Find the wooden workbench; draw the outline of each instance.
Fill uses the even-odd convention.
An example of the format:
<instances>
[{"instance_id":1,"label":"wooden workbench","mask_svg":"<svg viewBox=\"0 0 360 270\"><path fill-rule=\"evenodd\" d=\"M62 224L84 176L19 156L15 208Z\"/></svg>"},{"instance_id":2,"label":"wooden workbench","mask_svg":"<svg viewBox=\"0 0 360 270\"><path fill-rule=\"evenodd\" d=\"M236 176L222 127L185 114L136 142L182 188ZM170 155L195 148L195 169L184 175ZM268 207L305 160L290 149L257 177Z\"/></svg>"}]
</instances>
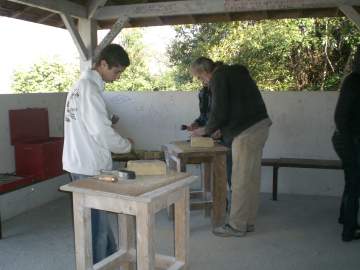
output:
<instances>
[{"instance_id":1,"label":"wooden workbench","mask_svg":"<svg viewBox=\"0 0 360 270\"><path fill-rule=\"evenodd\" d=\"M227 178L226 169L226 154L230 149L226 147L216 143L214 147L207 148L195 147L191 147L189 141L178 141L163 145L162 148L165 154L165 158L167 163L170 168L175 169L179 172L186 172L186 164L201 164L203 169L203 181L205 185L205 192L211 189L212 193L212 222L214 227L216 227L223 224L226 211ZM211 183L211 187L207 187L207 183ZM208 200L202 203L208 204Z\"/></svg>"},{"instance_id":2,"label":"wooden workbench","mask_svg":"<svg viewBox=\"0 0 360 270\"><path fill-rule=\"evenodd\" d=\"M189 219L189 185L197 179L189 174L170 171L166 176L140 176L133 180L124 180L117 182L105 182L92 178L75 181L61 187L60 190L73 192L73 200L76 258L76 270L84 270L117 269L120 265L127 269L131 269L136 262L138 270L172 269L170 270L187 269L188 263ZM119 250L115 253L94 265L92 255L91 228L91 208L118 213L119 229ZM175 257L155 254L154 247L154 225L155 213L162 209L167 207L171 204L175 204ZM135 236L135 226L136 228L136 249L132 240Z\"/></svg>"}]
</instances>

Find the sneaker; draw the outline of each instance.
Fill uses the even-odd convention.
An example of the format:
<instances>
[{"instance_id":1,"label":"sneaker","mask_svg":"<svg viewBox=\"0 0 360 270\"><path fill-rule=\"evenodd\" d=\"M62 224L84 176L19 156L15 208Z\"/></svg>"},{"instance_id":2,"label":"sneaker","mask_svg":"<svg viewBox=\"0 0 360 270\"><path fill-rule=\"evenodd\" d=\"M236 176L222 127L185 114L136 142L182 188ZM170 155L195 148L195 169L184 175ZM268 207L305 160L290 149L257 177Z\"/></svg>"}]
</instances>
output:
<instances>
[{"instance_id":1,"label":"sneaker","mask_svg":"<svg viewBox=\"0 0 360 270\"><path fill-rule=\"evenodd\" d=\"M248 223L247 228L247 232L254 232L255 230L255 225L251 224L250 226Z\"/></svg>"},{"instance_id":2,"label":"sneaker","mask_svg":"<svg viewBox=\"0 0 360 270\"><path fill-rule=\"evenodd\" d=\"M235 229L228 224L225 224L225 225L218 227L214 229L213 230L213 234L217 236L224 237L242 237L246 235L246 232Z\"/></svg>"},{"instance_id":3,"label":"sneaker","mask_svg":"<svg viewBox=\"0 0 360 270\"><path fill-rule=\"evenodd\" d=\"M358 229L353 232L353 233L349 235L345 234L342 235L342 241L345 242L349 242L355 240L360 240L360 230Z\"/></svg>"}]
</instances>

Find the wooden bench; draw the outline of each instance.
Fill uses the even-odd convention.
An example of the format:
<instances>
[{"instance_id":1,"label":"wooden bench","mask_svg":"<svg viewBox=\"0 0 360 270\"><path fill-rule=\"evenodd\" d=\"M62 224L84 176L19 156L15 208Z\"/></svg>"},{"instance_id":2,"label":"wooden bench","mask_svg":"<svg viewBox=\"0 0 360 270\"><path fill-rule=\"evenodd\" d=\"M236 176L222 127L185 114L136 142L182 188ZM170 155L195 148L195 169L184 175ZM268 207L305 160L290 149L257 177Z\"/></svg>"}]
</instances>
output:
<instances>
[{"instance_id":1,"label":"wooden bench","mask_svg":"<svg viewBox=\"0 0 360 270\"><path fill-rule=\"evenodd\" d=\"M342 166L341 161L337 160L308 159L290 158L281 158L277 159L262 159L262 166L269 166L273 167L273 181L272 196L273 200L277 200L278 190L278 174L279 168L283 167L294 168L300 168L323 169L330 169L341 170Z\"/></svg>"},{"instance_id":2,"label":"wooden bench","mask_svg":"<svg viewBox=\"0 0 360 270\"><path fill-rule=\"evenodd\" d=\"M20 189L25 188L38 183L41 182L48 180L49 179L38 179L37 177L31 176L24 177L13 175L15 174L0 174L0 196L4 195L4 194L16 191ZM0 208L0 239L2 239L2 223L1 210L1 206Z\"/></svg>"}]
</instances>

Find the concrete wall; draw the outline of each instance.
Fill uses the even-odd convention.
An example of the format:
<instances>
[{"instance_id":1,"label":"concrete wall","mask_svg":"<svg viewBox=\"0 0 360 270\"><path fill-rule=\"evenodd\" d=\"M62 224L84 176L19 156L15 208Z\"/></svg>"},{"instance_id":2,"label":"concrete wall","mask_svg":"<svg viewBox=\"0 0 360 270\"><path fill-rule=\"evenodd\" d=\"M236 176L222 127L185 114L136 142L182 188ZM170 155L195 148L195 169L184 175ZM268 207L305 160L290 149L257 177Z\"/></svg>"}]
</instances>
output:
<instances>
[{"instance_id":1,"label":"concrete wall","mask_svg":"<svg viewBox=\"0 0 360 270\"><path fill-rule=\"evenodd\" d=\"M304 92L281 92L271 93L265 92L263 95L273 122L269 139L264 150L264 157L291 157L337 159L331 145L330 138L334 128L333 121L333 115L338 93ZM134 139L136 148L159 150L162 144L167 142L186 138L186 133L180 130L180 124L189 123L198 115L196 92L125 92L123 93L106 93L105 97L111 110L120 116L120 120L116 127L119 132ZM10 144L8 116L8 110L29 107L47 107L49 111L50 130L51 136L61 136L63 132L63 111L66 94L31 94L27 95L0 95L0 173L13 172L15 167L14 161L13 148ZM286 168L281 168L279 178L279 191L284 193L340 196L343 185L342 171ZM271 168L263 168L262 192L271 192ZM50 183L48 189L53 191L55 198L58 193ZM197 167L189 169L197 173ZM8 204L3 201L3 206ZM42 197L41 193L36 195Z\"/></svg>"},{"instance_id":2,"label":"concrete wall","mask_svg":"<svg viewBox=\"0 0 360 270\"><path fill-rule=\"evenodd\" d=\"M50 136L63 136L63 113L66 94L25 94L23 95L0 95L0 173L12 173L15 171L14 152L13 146L10 143L9 121L8 110L13 109L33 108L35 107L48 108L50 127ZM9 193L0 196L0 207L2 219L5 220L27 210L41 205L66 195L62 192L58 192L58 187L70 181L68 175L63 175L47 181Z\"/></svg>"}]
</instances>

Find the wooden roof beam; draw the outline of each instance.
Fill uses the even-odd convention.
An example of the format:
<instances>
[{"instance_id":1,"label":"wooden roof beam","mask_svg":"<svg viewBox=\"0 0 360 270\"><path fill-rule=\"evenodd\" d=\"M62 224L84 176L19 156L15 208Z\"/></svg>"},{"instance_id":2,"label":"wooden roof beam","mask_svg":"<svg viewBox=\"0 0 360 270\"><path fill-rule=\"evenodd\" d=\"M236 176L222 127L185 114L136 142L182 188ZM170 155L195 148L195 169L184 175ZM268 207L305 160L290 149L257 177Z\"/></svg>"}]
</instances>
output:
<instances>
[{"instance_id":1,"label":"wooden roof beam","mask_svg":"<svg viewBox=\"0 0 360 270\"><path fill-rule=\"evenodd\" d=\"M126 17L121 17L120 19L119 17L112 27L110 31L104 38L100 43L95 50L94 55L94 59L96 59L104 48L111 43L124 27L128 22L130 20Z\"/></svg>"},{"instance_id":2,"label":"wooden roof beam","mask_svg":"<svg viewBox=\"0 0 360 270\"><path fill-rule=\"evenodd\" d=\"M26 12L30 10L32 7L26 6L28 7L26 7L20 11L15 12L11 17L16 19L17 18L18 18Z\"/></svg>"},{"instance_id":3,"label":"wooden roof beam","mask_svg":"<svg viewBox=\"0 0 360 270\"><path fill-rule=\"evenodd\" d=\"M98 9L98 8L102 7L106 4L107 0L90 0L87 7L88 11L88 15L86 16L90 19L93 18L95 14Z\"/></svg>"},{"instance_id":4,"label":"wooden roof beam","mask_svg":"<svg viewBox=\"0 0 360 270\"><path fill-rule=\"evenodd\" d=\"M70 17L70 15L64 13L60 13L60 15L74 42L76 46L83 61L87 61L89 56L88 53L87 49L84 43L76 26L72 17Z\"/></svg>"},{"instance_id":5,"label":"wooden roof beam","mask_svg":"<svg viewBox=\"0 0 360 270\"><path fill-rule=\"evenodd\" d=\"M344 6L340 6L339 8L347 18L349 18L359 29L360 31L360 14L354 7L350 6L342 5Z\"/></svg>"},{"instance_id":6,"label":"wooden roof beam","mask_svg":"<svg viewBox=\"0 0 360 270\"><path fill-rule=\"evenodd\" d=\"M359 0L274 0L273 1L263 0L191 0L181 1L159 2L137 4L106 6L98 9L94 17L99 20L107 20L125 16L132 18L158 17L165 16L195 15L234 12L249 12L256 11L279 10L318 8L337 7L340 5L359 5Z\"/></svg>"},{"instance_id":7,"label":"wooden roof beam","mask_svg":"<svg viewBox=\"0 0 360 270\"><path fill-rule=\"evenodd\" d=\"M49 19L57 15L56 13L50 13L50 14L41 18L36 21L36 23L40 23L41 24L45 22Z\"/></svg>"},{"instance_id":8,"label":"wooden roof beam","mask_svg":"<svg viewBox=\"0 0 360 270\"><path fill-rule=\"evenodd\" d=\"M56 13L65 13L77 18L86 18L87 16L87 10L84 6L65 0L53 0L49 1L45 0L7 0L10 2L14 2L20 4L45 10Z\"/></svg>"}]
</instances>

